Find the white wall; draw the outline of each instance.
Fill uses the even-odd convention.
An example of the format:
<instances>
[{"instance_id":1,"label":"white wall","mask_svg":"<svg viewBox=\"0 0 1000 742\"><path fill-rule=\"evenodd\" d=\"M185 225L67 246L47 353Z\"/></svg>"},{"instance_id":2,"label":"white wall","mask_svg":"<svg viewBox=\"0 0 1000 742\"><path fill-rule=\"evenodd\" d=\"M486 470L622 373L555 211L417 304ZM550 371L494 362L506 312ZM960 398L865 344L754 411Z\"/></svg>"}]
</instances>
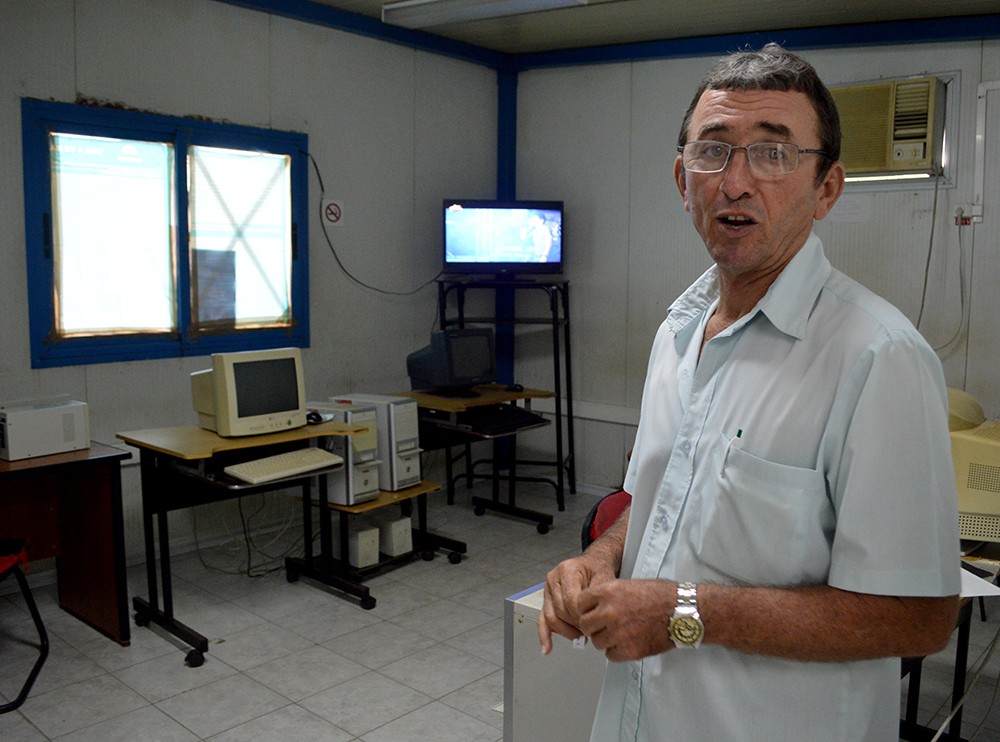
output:
<instances>
[{"instance_id":1,"label":"white wall","mask_svg":"<svg viewBox=\"0 0 1000 742\"><path fill-rule=\"evenodd\" d=\"M584 482L614 484L634 435L634 425L619 423L635 415L640 401L648 348L670 302L709 266L708 255L682 206L672 175L678 129L695 88L715 59L708 57L529 71L519 79L518 196L566 199L568 277L571 281L575 402L581 417L577 426L577 477ZM990 187L984 223L960 229L954 226L954 209L973 200L973 148L977 91L980 82L1000 79L1000 44L967 42L803 52L829 85L916 74L961 75L951 94L960 96L959 118L951 123L949 136L957 138L957 187L939 189L936 207L933 189L871 193L849 188L838 207L817 228L832 263L898 305L914 323L919 315L928 249L933 235L927 291L920 328L933 346L945 346L960 323L959 253L965 265L965 306L971 330L940 352L948 383L976 394L990 417L1000 417L1000 348L996 317L1000 316L1000 227L1000 196L996 184L1000 171L995 153L1000 150L1000 90L991 95L992 115L986 150L993 153L986 180ZM533 385L545 383L541 362L526 358Z\"/></svg>"},{"instance_id":2,"label":"white wall","mask_svg":"<svg viewBox=\"0 0 1000 742\"><path fill-rule=\"evenodd\" d=\"M438 215L442 198L456 194L491 198L496 184L496 77L491 69L349 34L205 0L5 0L0 31L0 281L5 316L0 323L0 400L23 399L65 393L89 403L92 438L114 444L117 431L195 423L187 374L206 365L204 359L148 361L38 370L30 369L26 290L20 120L21 97L70 101L82 96L166 114L205 116L241 124L307 132L328 195L345 204L344 225L329 232L340 259L360 280L389 292L410 292L434 277L440 268ZM335 264L316 217L310 223L311 348L304 352L308 396L321 399L345 390L391 391L408 388L405 354L426 343L437 313L434 285L401 297L357 287ZM133 556L140 550L138 470L133 466L125 470L127 549ZM239 531L230 506L224 504L199 515L199 535L206 541L214 532ZM312 214L319 214L319 186L311 171ZM182 544L186 513L171 516Z\"/></svg>"},{"instance_id":3,"label":"white wall","mask_svg":"<svg viewBox=\"0 0 1000 742\"><path fill-rule=\"evenodd\" d=\"M312 347L305 353L308 395L319 399L346 390L389 391L406 387L405 354L424 343L436 317L434 285L412 293L440 269L438 207L444 196L491 197L495 192L496 82L494 72L476 65L206 0L6 0L0 36L0 288L5 314L0 326L0 400L66 393L90 403L93 438L112 443L116 431L192 423L187 373L205 365L198 358L37 370L30 369L26 296L19 104L21 96L70 101L80 95L174 115L202 115L243 124L306 131L327 191L346 205L344 224L328 233L348 271L391 294L360 288L335 265L316 217L310 223ZM709 264L706 253L683 210L672 179L677 129L696 84L713 60L693 58L527 71L519 77L517 196L565 200L571 305L578 481L607 488L619 484L632 439L650 342L671 301ZM958 281L961 240L969 334L942 354L948 382L977 394L990 416L1000 418L1000 351L993 318L1000 315L998 156L989 160L986 222L959 230L951 224L954 207L971 203L976 93L979 82L1000 79L1000 42L949 44L806 52L829 84L922 73L960 73L960 115L949 134L958 137L957 187L940 190L935 217L933 191L846 194L844 205L818 227L833 262L917 318L931 233L934 241L921 330L935 346L949 339L960 318ZM552 388L549 331L518 328L517 381L540 388ZM127 549L138 553L138 475L134 466L125 473ZM211 535L233 527L232 510L224 505L199 518ZM1000 113L992 106L989 152L997 153ZM519 313L547 312L543 301L518 297ZM528 445L545 449L552 436L528 436ZM313 177L310 196L318 213L319 187Z\"/></svg>"}]
</instances>

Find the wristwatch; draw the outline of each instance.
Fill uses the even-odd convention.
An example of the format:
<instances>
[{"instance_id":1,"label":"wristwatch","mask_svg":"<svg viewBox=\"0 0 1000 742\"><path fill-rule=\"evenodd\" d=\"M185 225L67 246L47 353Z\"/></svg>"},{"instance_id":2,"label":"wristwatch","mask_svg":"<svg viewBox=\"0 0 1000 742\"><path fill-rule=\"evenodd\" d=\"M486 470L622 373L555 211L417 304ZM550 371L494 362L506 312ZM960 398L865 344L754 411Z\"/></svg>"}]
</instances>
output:
<instances>
[{"instance_id":1,"label":"wristwatch","mask_svg":"<svg viewBox=\"0 0 1000 742\"><path fill-rule=\"evenodd\" d=\"M678 590L676 608L670 620L668 634L670 638L678 648L697 648L702 642L704 635L704 626L699 613L697 603L697 588L695 584L690 582L678 583Z\"/></svg>"}]
</instances>

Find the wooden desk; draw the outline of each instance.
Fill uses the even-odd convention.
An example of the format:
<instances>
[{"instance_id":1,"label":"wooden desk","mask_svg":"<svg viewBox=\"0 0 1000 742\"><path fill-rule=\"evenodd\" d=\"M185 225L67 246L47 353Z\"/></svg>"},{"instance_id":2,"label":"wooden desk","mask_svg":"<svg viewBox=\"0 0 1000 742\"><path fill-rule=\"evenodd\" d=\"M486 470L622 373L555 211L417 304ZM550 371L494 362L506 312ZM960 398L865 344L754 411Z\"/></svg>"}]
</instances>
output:
<instances>
[{"instance_id":1,"label":"wooden desk","mask_svg":"<svg viewBox=\"0 0 1000 742\"><path fill-rule=\"evenodd\" d=\"M117 433L118 438L139 449L148 594L148 599L133 598L136 624L142 626L154 623L191 646L185 661L193 667L200 666L208 649L208 639L174 618L171 580L168 515L171 511L253 494L287 488L301 488L304 502L309 502L312 479L333 469L323 469L260 485L250 485L224 476L224 467L234 462L258 458L301 446L306 440L335 435L351 435L363 431L365 427L329 422L272 434L226 439L195 425ZM157 538L159 542L160 578L162 582L162 608L157 577ZM319 477L321 497L326 498L326 477Z\"/></svg>"},{"instance_id":2,"label":"wooden desk","mask_svg":"<svg viewBox=\"0 0 1000 742\"><path fill-rule=\"evenodd\" d=\"M125 565L120 462L130 457L128 452L99 443L92 443L89 449L15 461L0 460L0 537L27 538L30 558L34 560L56 556L59 606L63 609L123 645L128 645L130 640Z\"/></svg>"},{"instance_id":3,"label":"wooden desk","mask_svg":"<svg viewBox=\"0 0 1000 742\"><path fill-rule=\"evenodd\" d=\"M452 447L460 446L464 447L465 475L469 487L475 475L476 464L492 464L493 491L490 498L476 496L472 498L475 514L482 515L487 509L535 522L537 531L544 535L554 521L551 515L516 505L515 481L536 481L550 484L556 489L557 508L564 511L564 471L561 454L561 442L557 434L557 457L555 461L518 460L513 448L504 449L503 441L532 428L524 428L490 436L474 430L463 430L458 426L462 413L481 407L496 406L521 402L529 409L531 400L537 398L551 398L556 395L550 391L531 389L513 390L501 384L489 384L475 387L476 397L449 397L422 391L412 391L399 394L417 400L420 416L420 446L426 450L446 449L446 472L449 505L454 501L454 483ZM556 481L541 477L528 477L515 473L518 464L529 465L556 466ZM470 443L482 440L493 440L493 459L472 462ZM501 500L499 466L501 462L508 470L507 478L508 490L506 501Z\"/></svg>"}]
</instances>

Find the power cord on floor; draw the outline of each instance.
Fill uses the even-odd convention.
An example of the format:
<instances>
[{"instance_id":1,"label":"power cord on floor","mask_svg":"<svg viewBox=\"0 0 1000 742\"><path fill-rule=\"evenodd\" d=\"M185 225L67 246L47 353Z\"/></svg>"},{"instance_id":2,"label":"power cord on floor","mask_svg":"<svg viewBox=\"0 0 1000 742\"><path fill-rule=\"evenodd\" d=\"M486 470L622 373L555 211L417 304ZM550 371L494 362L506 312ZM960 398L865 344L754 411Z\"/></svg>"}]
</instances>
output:
<instances>
[{"instance_id":1,"label":"power cord on floor","mask_svg":"<svg viewBox=\"0 0 1000 742\"><path fill-rule=\"evenodd\" d=\"M245 575L252 578L259 577L279 571L283 568L285 558L297 553L302 541L300 535L279 554L271 554L267 550L282 537L296 518L295 512L291 511L282 526L277 531L265 547L261 547L254 538L251 521L266 509L265 495L261 493L260 504L254 512L247 515L244 511L243 497L238 498L238 508L240 520L240 534L234 533L230 528L226 529L228 535L236 544L229 549L233 552L237 549L245 552L245 556L236 567L214 565L207 562L200 540L197 515L198 508L192 508L192 528L196 551L200 564L207 570L218 574L231 575ZM264 558L258 565L252 564L254 553Z\"/></svg>"}]
</instances>

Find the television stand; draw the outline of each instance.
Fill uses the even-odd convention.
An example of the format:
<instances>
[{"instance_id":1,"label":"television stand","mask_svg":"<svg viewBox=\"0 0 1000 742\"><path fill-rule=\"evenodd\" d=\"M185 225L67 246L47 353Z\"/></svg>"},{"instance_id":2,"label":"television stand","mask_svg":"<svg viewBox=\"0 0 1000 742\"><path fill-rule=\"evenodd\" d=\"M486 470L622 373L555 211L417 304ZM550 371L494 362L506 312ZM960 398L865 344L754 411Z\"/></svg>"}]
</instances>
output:
<instances>
[{"instance_id":1,"label":"television stand","mask_svg":"<svg viewBox=\"0 0 1000 742\"><path fill-rule=\"evenodd\" d=\"M491 324L499 328L522 324L550 325L552 333L553 378L556 456L551 464L556 467L556 483L558 510L564 510L564 475L568 480L570 494L576 492L576 481L569 311L569 281L560 277L547 278L543 276L522 279L502 276L493 278L452 276L438 279L439 324L442 329L452 326L464 327L468 324ZM550 301L548 317L535 316L525 317L506 316L497 311L487 316L466 316L465 300L468 290L493 290L498 304L501 297L509 297L509 304L513 308L513 294L520 290L543 291ZM448 300L450 294L454 295L457 314L449 317ZM565 452L563 407L565 401Z\"/></svg>"}]
</instances>

